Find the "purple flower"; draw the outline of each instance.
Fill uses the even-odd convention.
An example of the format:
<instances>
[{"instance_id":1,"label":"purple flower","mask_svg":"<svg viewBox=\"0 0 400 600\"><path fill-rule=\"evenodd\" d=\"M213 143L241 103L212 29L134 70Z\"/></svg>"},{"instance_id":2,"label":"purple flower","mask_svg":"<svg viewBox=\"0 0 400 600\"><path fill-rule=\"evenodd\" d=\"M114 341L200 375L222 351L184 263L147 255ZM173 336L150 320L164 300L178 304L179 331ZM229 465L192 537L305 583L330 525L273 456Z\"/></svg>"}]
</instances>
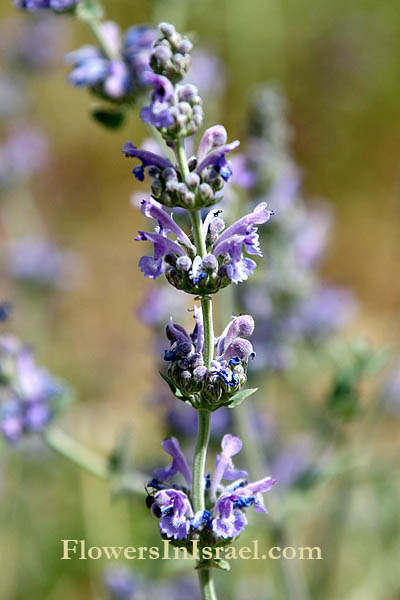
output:
<instances>
[{"instance_id":1,"label":"purple flower","mask_svg":"<svg viewBox=\"0 0 400 600\"><path fill-rule=\"evenodd\" d=\"M226 155L236 149L241 144L237 139L236 141L221 146L217 149L211 152L201 161L196 170L200 176L204 170L209 167L214 167L226 183L230 178L232 174L232 170L230 164L226 159ZM207 146L207 140L203 142L204 138L210 130L207 130L202 139L203 147L201 150L203 152ZM215 126L215 128L210 128L216 131L217 127L221 128L219 135L225 129L221 126Z\"/></svg>"},{"instance_id":2,"label":"purple flower","mask_svg":"<svg viewBox=\"0 0 400 600\"><path fill-rule=\"evenodd\" d=\"M134 168L132 172L139 181L144 181L144 168L154 166L160 168L160 169L173 168L172 163L167 159L158 155L158 154L137 148L130 142L125 142L122 152L128 157L138 158L141 161L142 165Z\"/></svg>"},{"instance_id":3,"label":"purple flower","mask_svg":"<svg viewBox=\"0 0 400 600\"><path fill-rule=\"evenodd\" d=\"M200 142L197 155L197 158L200 164L211 151L226 144L227 138L227 133L225 128L221 125L215 125L215 126L208 128L203 135ZM235 142L233 143L239 145L239 142Z\"/></svg>"},{"instance_id":4,"label":"purple flower","mask_svg":"<svg viewBox=\"0 0 400 600\"><path fill-rule=\"evenodd\" d=\"M267 512L263 500L262 494L270 490L275 482L270 476L256 482L242 486L237 487L233 490L228 489L221 494L217 500L215 505L212 526L213 531L215 535L226 539L239 535L247 523L247 519L241 509L253 505L256 512Z\"/></svg>"},{"instance_id":5,"label":"purple flower","mask_svg":"<svg viewBox=\"0 0 400 600\"><path fill-rule=\"evenodd\" d=\"M159 469L154 472L154 476L158 478L161 481L168 481L173 478L176 474L181 473L185 478L190 487L191 486L192 480L191 472L184 456L181 450L179 442L175 437L163 441L161 448L173 458L172 463L170 467L165 469Z\"/></svg>"},{"instance_id":6,"label":"purple flower","mask_svg":"<svg viewBox=\"0 0 400 600\"><path fill-rule=\"evenodd\" d=\"M163 258L168 255L177 256L186 256L185 251L177 243L170 240L163 235L156 233L148 233L139 231L135 239L137 241L149 241L153 243L154 247L154 257L144 256L139 260L139 266L146 278L155 279L161 275L165 270Z\"/></svg>"},{"instance_id":7,"label":"purple flower","mask_svg":"<svg viewBox=\"0 0 400 600\"><path fill-rule=\"evenodd\" d=\"M243 217L220 234L212 248L212 252L217 258L221 255L226 255L231 259L227 267L227 274L231 281L236 284L247 279L254 271L256 264L253 260L243 256L242 247L248 253L254 255L262 256L259 244L259 238L256 225L262 224L268 221L273 212L267 209L267 205L264 201L255 208L253 212ZM212 220L209 227L212 228Z\"/></svg>"},{"instance_id":8,"label":"purple flower","mask_svg":"<svg viewBox=\"0 0 400 600\"><path fill-rule=\"evenodd\" d=\"M153 84L154 88L151 97L151 102L150 106L142 108L140 116L143 121L149 123L157 128L168 127L174 123L174 119L170 111L171 106L174 102L174 96L175 94L173 85L166 77L152 73L147 73L146 78L147 82Z\"/></svg>"},{"instance_id":9,"label":"purple flower","mask_svg":"<svg viewBox=\"0 0 400 600\"><path fill-rule=\"evenodd\" d=\"M167 236L172 233L176 236L178 242L181 242L190 251L194 248L188 236L184 232L165 211L162 206L156 200L142 200L141 205L142 214L158 221L158 229L156 233L148 233L140 231L135 241L151 241L154 245L154 257L145 256L140 259L139 266L146 277L153 279L157 278L164 272L165 268L163 258L169 256L180 257L184 257L191 263L185 252L179 243L169 240Z\"/></svg>"},{"instance_id":10,"label":"purple flower","mask_svg":"<svg viewBox=\"0 0 400 600\"><path fill-rule=\"evenodd\" d=\"M215 499L216 493L219 485L222 479L234 480L240 478L247 477L247 472L242 470L235 470L232 460L233 456L239 453L242 447L242 442L239 437L226 434L221 441L222 454L217 457L215 474L211 484L210 493L211 497Z\"/></svg>"},{"instance_id":11,"label":"purple flower","mask_svg":"<svg viewBox=\"0 0 400 600\"><path fill-rule=\"evenodd\" d=\"M238 356L241 358L238 354L235 354L235 349L243 348L247 345L242 343L244 342L250 345L250 350L245 357L246 358L252 354L254 354L250 343L240 337L245 336L247 337L253 334L254 330L254 318L250 315L242 315L238 317L233 317L232 321L227 325L217 342L217 355L223 359L228 360L234 356Z\"/></svg>"},{"instance_id":12,"label":"purple flower","mask_svg":"<svg viewBox=\"0 0 400 600\"><path fill-rule=\"evenodd\" d=\"M185 493L179 490L171 489L158 491L154 496L155 502L161 511L162 516L159 523L159 528L168 538L183 539L188 536L190 528L190 519L194 516L193 511L188 498Z\"/></svg>"},{"instance_id":13,"label":"purple flower","mask_svg":"<svg viewBox=\"0 0 400 600\"><path fill-rule=\"evenodd\" d=\"M190 250L194 247L187 235L183 231L175 222L172 217L168 215L161 204L151 198L150 200L143 200L141 203L141 211L144 216L157 220L160 232L167 236L171 233Z\"/></svg>"},{"instance_id":14,"label":"purple flower","mask_svg":"<svg viewBox=\"0 0 400 600\"><path fill-rule=\"evenodd\" d=\"M228 494L221 494L216 503L214 511L214 517L212 521L212 528L215 535L226 539L238 536L243 530L248 523L247 518L243 512L239 509L234 509L234 504L233 500L235 497Z\"/></svg>"}]
</instances>

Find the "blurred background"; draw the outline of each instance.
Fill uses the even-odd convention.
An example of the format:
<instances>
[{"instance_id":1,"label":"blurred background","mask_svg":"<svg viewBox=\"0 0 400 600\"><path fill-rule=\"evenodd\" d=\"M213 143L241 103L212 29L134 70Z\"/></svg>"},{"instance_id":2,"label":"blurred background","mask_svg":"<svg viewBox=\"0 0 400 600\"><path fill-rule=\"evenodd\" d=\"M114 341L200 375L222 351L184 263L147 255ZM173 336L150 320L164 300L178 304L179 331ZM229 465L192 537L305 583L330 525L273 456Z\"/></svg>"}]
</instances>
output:
<instances>
[{"instance_id":1,"label":"blurred background","mask_svg":"<svg viewBox=\"0 0 400 600\"><path fill-rule=\"evenodd\" d=\"M287 473L279 508L268 494L270 517L254 515L241 543L261 536L267 546L280 539L291 545L321 546L325 560L287 566L254 561L234 563L230 574L216 574L220 598L392 600L400 598L399 475L397 458L399 449L400 381L397 375L400 289L400 216L399 181L400 13L396 2L295 0L210 1L116 0L104 2L108 17L123 26L167 20L186 32L209 57L217 57L216 70L205 93L205 126L224 123L230 140L241 139L244 154L254 112L251 102L255 87L267 83L287 108L271 119L285 119L285 149L300 171L304 211L320 201L332 219L327 249L314 267L313 277L350 290L357 308L329 341L295 339L290 362L282 368L263 362L253 375L261 389L252 406L262 416L264 429L256 434L251 428L252 415L241 415L241 435L262 446L277 470ZM57 420L64 430L99 453L110 454L122 429L130 431L130 460L144 474L165 463L159 443L171 429L170 404L156 400L158 357L154 350L154 333L140 310L154 284L145 279L137 267L143 248L133 240L144 219L129 197L140 188L120 150L127 139L138 145L148 134L135 109L121 129L109 132L88 116L95 98L67 83L63 53L92 41L84 25L67 16L33 19L4 0L0 5L0 131L2 136L0 155L0 301L11 301L14 310L0 332L11 332L34 347L38 363L72 386L76 400ZM143 561L114 576L135 578L140 589L136 596L117 596L106 583L108 561L60 561L61 539L86 539L89 545L157 545L160 536L141 498L110 499L109 486L58 457L33 437L15 446L0 446L0 597L8 600L52 600L156 597L193 598L191 563ZM334 405L345 381L358 406L350 415L335 410L326 418L325 406ZM353 372L355 354L380 365ZM233 194L240 213L250 202L243 191ZM256 290L245 287L237 293L254 299L263 287L262 278ZM10 147L21 167L10 179ZM27 42L39 20L43 25L32 46ZM175 577L189 578L187 592L182 582L173 592ZM292 463L297 456L307 455L300 468ZM280 457L274 444L279 437Z\"/></svg>"}]
</instances>

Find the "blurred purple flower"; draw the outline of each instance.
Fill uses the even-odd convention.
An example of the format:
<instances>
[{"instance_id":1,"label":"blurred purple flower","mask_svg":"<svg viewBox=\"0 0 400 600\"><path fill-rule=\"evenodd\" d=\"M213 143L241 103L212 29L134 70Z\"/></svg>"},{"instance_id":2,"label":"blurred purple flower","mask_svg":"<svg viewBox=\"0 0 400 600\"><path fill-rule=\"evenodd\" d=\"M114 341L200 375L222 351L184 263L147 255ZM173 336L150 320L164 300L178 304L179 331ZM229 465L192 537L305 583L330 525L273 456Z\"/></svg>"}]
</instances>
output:
<instances>
[{"instance_id":1,"label":"blurred purple flower","mask_svg":"<svg viewBox=\"0 0 400 600\"><path fill-rule=\"evenodd\" d=\"M34 12L51 9L57 12L62 12L70 9L74 7L78 2L78 0L13 0L14 5L18 8L26 10L30 12Z\"/></svg>"},{"instance_id":2,"label":"blurred purple flower","mask_svg":"<svg viewBox=\"0 0 400 600\"><path fill-rule=\"evenodd\" d=\"M9 132L7 137L0 146L0 185L8 185L18 179L28 177L36 173L44 168L48 160L48 146L47 141L42 132L35 128L27 126L20 125Z\"/></svg>"},{"instance_id":3,"label":"blurred purple flower","mask_svg":"<svg viewBox=\"0 0 400 600\"><path fill-rule=\"evenodd\" d=\"M47 286L53 286L62 289L69 289L77 285L80 279L82 265L79 256L75 252L61 250L51 242L42 238L35 238L27 237L10 241L7 247L6 260L7 269L11 277L21 281Z\"/></svg>"},{"instance_id":4,"label":"blurred purple flower","mask_svg":"<svg viewBox=\"0 0 400 600\"><path fill-rule=\"evenodd\" d=\"M65 394L66 390L63 384L52 376L49 371L37 365L31 350L20 345L18 341L12 338L1 336L0 341L0 429L7 441L16 444L24 433L43 431L53 418L58 400Z\"/></svg>"},{"instance_id":5,"label":"blurred purple flower","mask_svg":"<svg viewBox=\"0 0 400 600\"><path fill-rule=\"evenodd\" d=\"M101 24L103 34L110 52L106 55L100 48L91 45L87 45L66 55L64 60L74 68L68 76L69 82L78 87L88 87L95 93L110 100L119 102L125 99L131 99L151 84L146 77L151 73L148 63L153 39L155 38L155 31L145 26L132 27L121 37L119 26L114 22L108 21Z\"/></svg>"},{"instance_id":6,"label":"blurred purple flower","mask_svg":"<svg viewBox=\"0 0 400 600\"><path fill-rule=\"evenodd\" d=\"M226 83L226 76L224 67L221 61L216 55L209 52L203 48L195 48L192 53L192 60L190 72L190 82L194 84L199 90L201 95L213 97L221 95L223 93Z\"/></svg>"},{"instance_id":7,"label":"blurred purple flower","mask_svg":"<svg viewBox=\"0 0 400 600\"><path fill-rule=\"evenodd\" d=\"M117 565L107 569L104 576L104 583L110 595L110 600L133 600L134 594L138 586L137 578L134 576L129 568L121 565Z\"/></svg>"},{"instance_id":8,"label":"blurred purple flower","mask_svg":"<svg viewBox=\"0 0 400 600\"><path fill-rule=\"evenodd\" d=\"M350 320L356 309L356 303L353 294L345 289L329 286L322 286L316 290L314 294L300 305L292 317L291 322L292 329L297 335L301 335L308 338L320 338L331 334L344 326Z\"/></svg>"}]
</instances>

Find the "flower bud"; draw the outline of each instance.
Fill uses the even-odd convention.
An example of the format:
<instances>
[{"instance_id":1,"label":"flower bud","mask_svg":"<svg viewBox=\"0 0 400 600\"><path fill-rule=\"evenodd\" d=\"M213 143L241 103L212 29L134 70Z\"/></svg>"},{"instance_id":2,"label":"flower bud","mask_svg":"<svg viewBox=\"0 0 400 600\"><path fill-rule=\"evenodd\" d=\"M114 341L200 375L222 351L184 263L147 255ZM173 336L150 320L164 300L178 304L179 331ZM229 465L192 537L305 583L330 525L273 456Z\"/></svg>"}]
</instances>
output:
<instances>
[{"instance_id":1,"label":"flower bud","mask_svg":"<svg viewBox=\"0 0 400 600\"><path fill-rule=\"evenodd\" d=\"M206 271L216 271L218 268L218 261L216 257L212 254L207 254L203 259L202 264L202 268Z\"/></svg>"},{"instance_id":2,"label":"flower bud","mask_svg":"<svg viewBox=\"0 0 400 600\"><path fill-rule=\"evenodd\" d=\"M206 379L207 373L208 372L206 367L204 366L199 366L194 369L193 374L193 378L198 382L203 381Z\"/></svg>"},{"instance_id":3,"label":"flower bud","mask_svg":"<svg viewBox=\"0 0 400 600\"><path fill-rule=\"evenodd\" d=\"M206 204L213 200L214 196L214 194L212 188L206 183L202 183L199 188L199 192L201 200Z\"/></svg>"},{"instance_id":4,"label":"flower bud","mask_svg":"<svg viewBox=\"0 0 400 600\"><path fill-rule=\"evenodd\" d=\"M196 173L189 173L189 175L187 176L185 181L187 186L191 188L195 188L198 186L200 182L200 178L198 174Z\"/></svg>"},{"instance_id":5,"label":"flower bud","mask_svg":"<svg viewBox=\"0 0 400 600\"><path fill-rule=\"evenodd\" d=\"M181 271L189 271L192 265L192 263L191 259L187 256L179 256L176 262L176 268Z\"/></svg>"}]
</instances>

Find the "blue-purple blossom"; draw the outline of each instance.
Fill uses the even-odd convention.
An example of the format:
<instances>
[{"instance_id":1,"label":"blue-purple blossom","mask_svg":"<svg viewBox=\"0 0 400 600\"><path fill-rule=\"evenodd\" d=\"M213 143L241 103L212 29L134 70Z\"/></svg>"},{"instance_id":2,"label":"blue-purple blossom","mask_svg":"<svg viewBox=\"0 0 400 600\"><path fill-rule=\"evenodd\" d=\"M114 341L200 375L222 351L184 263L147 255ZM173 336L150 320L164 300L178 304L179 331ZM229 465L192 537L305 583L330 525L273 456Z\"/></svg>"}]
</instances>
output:
<instances>
[{"instance_id":1,"label":"blue-purple blossom","mask_svg":"<svg viewBox=\"0 0 400 600\"><path fill-rule=\"evenodd\" d=\"M216 340L217 356L211 362L209 370L204 366L202 354L204 342L204 330L201 310L195 307L194 316L196 323L193 333L189 335L185 328L170 319L166 329L166 334L171 346L165 352L164 359L169 362L168 376L172 379L178 388L189 394L202 392L203 396L215 407L229 401L229 397L239 390L246 380L247 363L249 358L254 358L255 354L251 342L241 336L250 336L254 329L254 321L250 315L243 315L239 317L234 317L223 333L220 339Z\"/></svg>"},{"instance_id":2,"label":"blue-purple blossom","mask_svg":"<svg viewBox=\"0 0 400 600\"><path fill-rule=\"evenodd\" d=\"M263 224L267 222L274 212L267 209L267 203L262 202L255 208L253 212L241 218L235 223L223 231L211 248L212 252L217 258L222 255L226 255L229 260L226 267L228 277L233 283L237 283L247 280L248 276L251 275L256 267L255 261L244 256L242 249L248 254L262 256L259 243L259 238L256 225ZM212 228L212 219L208 227ZM218 216L216 218L220 220Z\"/></svg>"},{"instance_id":3,"label":"blue-purple blossom","mask_svg":"<svg viewBox=\"0 0 400 600\"><path fill-rule=\"evenodd\" d=\"M144 215L157 221L158 227L155 233L150 233L139 231L135 239L137 241L149 241L153 243L154 247L154 253L153 257L144 256L140 259L139 264L141 270L147 278L155 279L165 271L164 258L172 256L177 257L186 256L186 252L179 243L181 243L187 250L191 251L193 246L189 238L184 232L175 222L172 217L167 214L163 208L157 201L151 199L141 201L141 210ZM172 241L167 236L172 233L176 236L177 242Z\"/></svg>"},{"instance_id":4,"label":"blue-purple blossom","mask_svg":"<svg viewBox=\"0 0 400 600\"><path fill-rule=\"evenodd\" d=\"M172 163L167 159L153 152L137 148L130 142L126 142L122 150L126 157L137 158L141 161L141 165L134 168L132 172L139 181L143 181L145 173L144 170L147 167L155 167L162 169L173 168Z\"/></svg>"},{"instance_id":5,"label":"blue-purple blossom","mask_svg":"<svg viewBox=\"0 0 400 600\"><path fill-rule=\"evenodd\" d=\"M192 508L187 496L183 491L172 489L161 490L154 495L155 502L161 511L161 516L159 524L160 531L169 538L179 539L183 539L188 536L190 528L190 519L194 516Z\"/></svg>"},{"instance_id":6,"label":"blue-purple blossom","mask_svg":"<svg viewBox=\"0 0 400 600\"><path fill-rule=\"evenodd\" d=\"M158 478L161 481L168 481L180 472L183 475L190 487L192 480L191 471L181 450L179 442L176 438L173 437L163 441L162 446L163 450L171 456L173 460L169 468L163 469L159 469L154 472L154 476Z\"/></svg>"},{"instance_id":7,"label":"blue-purple blossom","mask_svg":"<svg viewBox=\"0 0 400 600\"><path fill-rule=\"evenodd\" d=\"M221 493L216 502L213 515L212 528L215 535L226 539L238 536L247 524L247 518L241 509L253 505L256 512L267 512L263 500L262 494L270 491L275 482L270 476L256 482L237 487L233 490L227 489Z\"/></svg>"},{"instance_id":8,"label":"blue-purple blossom","mask_svg":"<svg viewBox=\"0 0 400 600\"><path fill-rule=\"evenodd\" d=\"M247 472L242 470L235 470L232 460L232 457L240 452L242 448L242 442L239 437L227 434L222 438L221 445L222 451L221 455L217 455L216 468L214 476L211 483L210 492L211 497L215 498L218 487L222 479L235 480L235 479L247 477Z\"/></svg>"},{"instance_id":9,"label":"blue-purple blossom","mask_svg":"<svg viewBox=\"0 0 400 600\"><path fill-rule=\"evenodd\" d=\"M244 510L252 505L256 512L267 513L262 495L270 490L275 482L270 476L252 483L247 482L247 472L235 469L231 458L239 453L242 447L242 443L239 437L227 434L222 438L221 445L222 451L221 455L217 456L215 473L211 483L206 509L194 514L189 498L191 483L187 478L189 485L189 491L175 484L173 488L164 487L164 481L170 481L174 475L187 470L187 465L176 439L166 440L163 444L163 448L173 456L173 464L171 468L166 470L162 469L155 472L156 479L152 480L148 485L156 491L151 507L153 514L159 518L159 527L162 533L169 538L182 539L189 537L191 532L212 531L217 538L229 539L238 536L247 524L247 520ZM184 343L186 339L185 333L177 326L170 334L179 339ZM226 487L221 486L223 478L234 482Z\"/></svg>"},{"instance_id":10,"label":"blue-purple blossom","mask_svg":"<svg viewBox=\"0 0 400 600\"><path fill-rule=\"evenodd\" d=\"M230 163L226 159L226 154L227 154L235 150L241 143L237 140L236 141L223 145L209 153L200 163L196 169L197 173L201 175L205 169L213 167L218 172L225 182L229 181L232 174L232 169Z\"/></svg>"},{"instance_id":11,"label":"blue-purple blossom","mask_svg":"<svg viewBox=\"0 0 400 600\"><path fill-rule=\"evenodd\" d=\"M146 77L148 84L153 84L154 88L151 97L151 104L141 109L140 117L143 121L147 122L157 128L167 128L174 124L174 118L170 110L172 105L174 104L175 92L173 85L166 77L152 73L148 73Z\"/></svg>"}]
</instances>

